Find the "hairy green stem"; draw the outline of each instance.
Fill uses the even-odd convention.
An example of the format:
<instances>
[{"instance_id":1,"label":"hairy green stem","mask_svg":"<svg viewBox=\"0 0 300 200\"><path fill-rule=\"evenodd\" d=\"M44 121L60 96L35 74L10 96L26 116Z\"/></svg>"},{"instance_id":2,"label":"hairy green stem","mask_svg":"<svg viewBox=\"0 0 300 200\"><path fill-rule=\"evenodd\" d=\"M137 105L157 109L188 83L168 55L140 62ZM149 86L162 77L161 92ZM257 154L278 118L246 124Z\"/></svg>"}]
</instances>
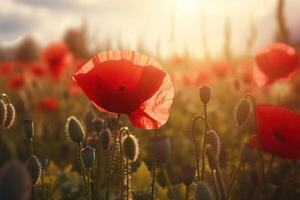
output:
<instances>
[{"instance_id":1,"label":"hairy green stem","mask_svg":"<svg viewBox=\"0 0 300 200\"><path fill-rule=\"evenodd\" d=\"M226 200L229 200L230 198L231 193L234 183L240 172L242 165L242 163L240 162L238 167L232 179L228 189L227 192L227 196Z\"/></svg>"},{"instance_id":2,"label":"hairy green stem","mask_svg":"<svg viewBox=\"0 0 300 200\"><path fill-rule=\"evenodd\" d=\"M205 155L206 141L206 137L208 129L207 111L207 104L203 104L204 110L204 111L205 127L203 139L202 148L202 164L201 168L202 166L201 171L201 180L204 180L205 166Z\"/></svg>"},{"instance_id":3,"label":"hairy green stem","mask_svg":"<svg viewBox=\"0 0 300 200\"><path fill-rule=\"evenodd\" d=\"M82 143L78 143L78 147L76 148L78 148L78 152L80 167L82 179L85 187L87 187L86 175L84 166L82 157L81 150Z\"/></svg>"},{"instance_id":4,"label":"hairy green stem","mask_svg":"<svg viewBox=\"0 0 300 200\"><path fill-rule=\"evenodd\" d=\"M171 200L173 199L173 191L171 182L166 168L166 165L164 164L161 169L162 169L162 171L164 175L165 180L167 184L169 191L169 195Z\"/></svg>"},{"instance_id":5,"label":"hairy green stem","mask_svg":"<svg viewBox=\"0 0 300 200\"><path fill-rule=\"evenodd\" d=\"M121 114L118 114L117 118L117 122L115 126L114 135L114 141L111 154L109 157L107 164L108 170L107 178L106 191L106 198L104 199L109 200L110 198L109 199L110 191L110 184L113 171L113 166L111 162L115 157L116 148L117 138L117 134L119 126L119 125Z\"/></svg>"}]
</instances>

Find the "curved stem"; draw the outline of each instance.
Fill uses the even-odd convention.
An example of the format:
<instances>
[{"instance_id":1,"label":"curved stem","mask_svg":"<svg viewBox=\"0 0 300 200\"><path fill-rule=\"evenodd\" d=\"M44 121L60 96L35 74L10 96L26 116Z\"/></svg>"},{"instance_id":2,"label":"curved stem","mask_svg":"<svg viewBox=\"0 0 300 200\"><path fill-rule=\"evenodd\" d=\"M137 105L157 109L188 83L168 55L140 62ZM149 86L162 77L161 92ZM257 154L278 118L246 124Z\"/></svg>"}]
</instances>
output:
<instances>
[{"instance_id":1,"label":"curved stem","mask_svg":"<svg viewBox=\"0 0 300 200\"><path fill-rule=\"evenodd\" d=\"M206 141L206 137L208 129L207 111L207 104L203 104L204 108L204 112L205 124L205 129L203 138L202 149L202 164L201 168L202 166L201 173L201 180L205 179L204 178L205 168L205 151Z\"/></svg>"},{"instance_id":2,"label":"curved stem","mask_svg":"<svg viewBox=\"0 0 300 200\"><path fill-rule=\"evenodd\" d=\"M120 177L120 187L121 199L123 199L124 195L123 188L124 182L123 178L124 178L123 176L124 174L123 159L124 156L123 155L122 138L122 132L120 132L119 134L119 138L120 154L120 163L119 161L120 171L119 173Z\"/></svg>"},{"instance_id":3,"label":"curved stem","mask_svg":"<svg viewBox=\"0 0 300 200\"><path fill-rule=\"evenodd\" d=\"M220 190L219 190L216 178L216 174L215 171L212 171L212 180L214 188L216 195L216 199L219 200L220 198Z\"/></svg>"},{"instance_id":4,"label":"curved stem","mask_svg":"<svg viewBox=\"0 0 300 200\"><path fill-rule=\"evenodd\" d=\"M185 200L189 200L189 189L190 189L188 184L187 186L186 184L186 193Z\"/></svg>"},{"instance_id":5,"label":"curved stem","mask_svg":"<svg viewBox=\"0 0 300 200\"><path fill-rule=\"evenodd\" d=\"M90 167L87 171L87 181L88 187L87 185L88 193L88 200L91 200L91 169Z\"/></svg>"},{"instance_id":6,"label":"curved stem","mask_svg":"<svg viewBox=\"0 0 300 200\"><path fill-rule=\"evenodd\" d=\"M129 199L130 195L130 179L129 181L130 177L130 173L129 175L130 171L129 160L130 159L126 158L126 200L129 200L130 198Z\"/></svg>"},{"instance_id":7,"label":"curved stem","mask_svg":"<svg viewBox=\"0 0 300 200\"><path fill-rule=\"evenodd\" d=\"M81 152L81 148L82 144L80 143L78 143L78 148L77 146L78 150L78 153L80 165L81 174L83 181L85 187L87 187L86 176L85 170L82 157Z\"/></svg>"},{"instance_id":8,"label":"curved stem","mask_svg":"<svg viewBox=\"0 0 300 200\"><path fill-rule=\"evenodd\" d=\"M47 199L46 198L46 191L44 179L45 173L44 169L43 171L42 169L41 176L42 187L43 193L43 200Z\"/></svg>"},{"instance_id":9,"label":"curved stem","mask_svg":"<svg viewBox=\"0 0 300 200\"><path fill-rule=\"evenodd\" d=\"M168 173L166 169L166 165L164 165L163 164L162 169L165 179L166 180L169 191L170 199L172 200L173 198L173 193L172 186Z\"/></svg>"},{"instance_id":10,"label":"curved stem","mask_svg":"<svg viewBox=\"0 0 300 200\"><path fill-rule=\"evenodd\" d=\"M226 200L229 200L232 189L235 181L240 172L242 164L240 163L242 162L240 162L238 167L232 179L228 189L227 192L227 196Z\"/></svg>"},{"instance_id":11,"label":"curved stem","mask_svg":"<svg viewBox=\"0 0 300 200\"><path fill-rule=\"evenodd\" d=\"M218 166L215 170L217 179L218 181L220 192L220 199L223 200L226 198L225 189L223 178L223 177L219 168Z\"/></svg>"},{"instance_id":12,"label":"curved stem","mask_svg":"<svg viewBox=\"0 0 300 200\"><path fill-rule=\"evenodd\" d=\"M260 147L261 149L261 142L259 134L258 124L257 117L256 108L256 104L255 100L253 96L249 94L245 95L246 100L247 98L250 99L253 107L254 117L255 129L256 135L256 139L258 146L257 150L258 152L259 158L261 162L262 172L262 176L263 182L265 181L264 166L264 162L261 150Z\"/></svg>"},{"instance_id":13,"label":"curved stem","mask_svg":"<svg viewBox=\"0 0 300 200\"><path fill-rule=\"evenodd\" d=\"M111 161L115 158L116 145L117 141L117 133L119 126L119 125L121 114L119 113L117 117L117 121L116 123L114 132L115 132L114 136L114 140L113 147L111 154L112 159L108 159L107 165L108 167L107 181L106 188L106 198L104 199L109 200L110 190L110 185L113 168L112 163L111 165Z\"/></svg>"},{"instance_id":14,"label":"curved stem","mask_svg":"<svg viewBox=\"0 0 300 200\"><path fill-rule=\"evenodd\" d=\"M3 92L0 96L0 99L3 99L7 105L8 104L10 103L10 100L8 96L4 93Z\"/></svg>"},{"instance_id":15,"label":"curved stem","mask_svg":"<svg viewBox=\"0 0 300 200\"><path fill-rule=\"evenodd\" d=\"M152 177L151 192L151 200L154 200L155 191L156 171L156 162L154 157L152 154Z\"/></svg>"},{"instance_id":16,"label":"curved stem","mask_svg":"<svg viewBox=\"0 0 300 200\"><path fill-rule=\"evenodd\" d=\"M197 115L193 120L192 127L192 131L191 129L192 135L192 136L194 144L195 154L196 163L196 167L197 181L200 177L200 163L199 158L199 156L200 158L198 145L194 131L195 126L197 121L200 119L204 121L205 121L205 118L201 115Z\"/></svg>"}]
</instances>

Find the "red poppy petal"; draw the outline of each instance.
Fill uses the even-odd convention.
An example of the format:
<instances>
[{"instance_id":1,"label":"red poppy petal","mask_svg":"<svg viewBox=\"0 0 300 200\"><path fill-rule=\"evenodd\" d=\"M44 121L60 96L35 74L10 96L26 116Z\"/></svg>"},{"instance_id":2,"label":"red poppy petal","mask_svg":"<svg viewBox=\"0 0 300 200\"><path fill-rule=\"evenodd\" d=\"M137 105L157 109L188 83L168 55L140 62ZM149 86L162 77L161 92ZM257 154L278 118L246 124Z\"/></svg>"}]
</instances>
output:
<instances>
[{"instance_id":1,"label":"red poppy petal","mask_svg":"<svg viewBox=\"0 0 300 200\"><path fill-rule=\"evenodd\" d=\"M257 105L256 109L257 113L257 117L259 124L259 135L261 143L263 149L274 154L287 158L291 158L300 157L300 119L299 115L293 112L288 109L283 107L279 107L268 105Z\"/></svg>"},{"instance_id":2,"label":"red poppy petal","mask_svg":"<svg viewBox=\"0 0 300 200\"><path fill-rule=\"evenodd\" d=\"M121 51L111 51L99 53L95 56L75 74L74 79L87 95L97 106L114 113L124 113L128 114L138 109L143 102L153 96L163 82L166 73L161 70L157 62L150 58L133 51L125 50Z\"/></svg>"},{"instance_id":3,"label":"red poppy petal","mask_svg":"<svg viewBox=\"0 0 300 200\"><path fill-rule=\"evenodd\" d=\"M167 121L169 117L169 110L173 100L174 95L174 91L172 83L170 77L167 75L164 80L161 86L153 96L142 104L138 110L134 112L129 115L129 118L132 124L138 127L146 129L153 129L158 128L165 124Z\"/></svg>"}]
</instances>

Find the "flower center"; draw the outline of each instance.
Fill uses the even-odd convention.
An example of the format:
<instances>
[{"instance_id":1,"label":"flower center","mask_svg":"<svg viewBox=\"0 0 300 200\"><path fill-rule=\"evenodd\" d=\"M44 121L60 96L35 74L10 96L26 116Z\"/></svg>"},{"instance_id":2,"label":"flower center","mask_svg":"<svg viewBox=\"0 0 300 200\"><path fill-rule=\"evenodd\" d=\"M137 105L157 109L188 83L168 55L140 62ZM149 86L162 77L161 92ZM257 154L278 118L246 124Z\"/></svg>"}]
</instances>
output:
<instances>
[{"instance_id":1,"label":"flower center","mask_svg":"<svg viewBox=\"0 0 300 200\"><path fill-rule=\"evenodd\" d=\"M121 85L119 88L119 91L125 91L125 86Z\"/></svg>"},{"instance_id":2,"label":"flower center","mask_svg":"<svg viewBox=\"0 0 300 200\"><path fill-rule=\"evenodd\" d=\"M275 130L273 134L276 140L277 139L281 144L285 144L286 142L285 138L284 137L279 131Z\"/></svg>"}]
</instances>

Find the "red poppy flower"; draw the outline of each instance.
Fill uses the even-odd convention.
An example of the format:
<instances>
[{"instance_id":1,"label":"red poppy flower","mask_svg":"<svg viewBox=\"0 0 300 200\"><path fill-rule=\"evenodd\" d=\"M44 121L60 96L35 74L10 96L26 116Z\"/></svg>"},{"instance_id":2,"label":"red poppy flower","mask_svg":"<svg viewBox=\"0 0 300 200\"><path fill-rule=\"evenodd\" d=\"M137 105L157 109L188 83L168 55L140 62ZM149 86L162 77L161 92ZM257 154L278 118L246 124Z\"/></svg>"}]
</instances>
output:
<instances>
[{"instance_id":1,"label":"red poppy flower","mask_svg":"<svg viewBox=\"0 0 300 200\"><path fill-rule=\"evenodd\" d=\"M52 75L57 79L59 79L62 75L63 73L70 64L72 59L72 55L68 48L66 44L59 42L55 42L51 44L43 51L43 57L47 64Z\"/></svg>"},{"instance_id":2,"label":"red poppy flower","mask_svg":"<svg viewBox=\"0 0 300 200\"><path fill-rule=\"evenodd\" d=\"M173 100L174 92L173 86L169 76L154 59L136 52L128 50L120 51L108 51L97 54L76 73L73 78L99 110L104 112L119 113L127 114L132 124L140 128L151 129L157 128L165 124L169 116L169 109Z\"/></svg>"},{"instance_id":3,"label":"red poppy flower","mask_svg":"<svg viewBox=\"0 0 300 200\"><path fill-rule=\"evenodd\" d=\"M268 46L264 48L259 51L255 58L256 64L253 71L255 80L259 86L262 86L270 84L277 80L288 80L292 79L295 75L298 69L298 58L296 50L292 47L282 43L276 43Z\"/></svg>"},{"instance_id":4,"label":"red poppy flower","mask_svg":"<svg viewBox=\"0 0 300 200\"><path fill-rule=\"evenodd\" d=\"M226 62L216 62L211 65L212 72L215 73L213 74L220 78L224 78L225 77L231 72L232 68L230 64Z\"/></svg>"},{"instance_id":5,"label":"red poppy flower","mask_svg":"<svg viewBox=\"0 0 300 200\"><path fill-rule=\"evenodd\" d=\"M4 62L5 63L0 63L0 75L5 75L13 71L13 65L12 63Z\"/></svg>"},{"instance_id":6,"label":"red poppy flower","mask_svg":"<svg viewBox=\"0 0 300 200\"><path fill-rule=\"evenodd\" d=\"M13 75L15 76L11 77L9 84L10 89L14 91L15 90L17 90L24 86L25 82L25 80L23 76L21 75Z\"/></svg>"},{"instance_id":7,"label":"red poppy flower","mask_svg":"<svg viewBox=\"0 0 300 200\"><path fill-rule=\"evenodd\" d=\"M56 98L55 97L47 96L43 98L41 105L41 110L44 111L53 111L51 112L57 111L58 107L58 102Z\"/></svg>"},{"instance_id":8,"label":"red poppy flower","mask_svg":"<svg viewBox=\"0 0 300 200\"><path fill-rule=\"evenodd\" d=\"M43 64L41 63L33 63L30 65L30 69L31 73L35 76L34 77L38 78L42 78L45 75L46 71L46 70Z\"/></svg>"},{"instance_id":9,"label":"red poppy flower","mask_svg":"<svg viewBox=\"0 0 300 200\"><path fill-rule=\"evenodd\" d=\"M199 69L197 73L196 71L197 76L195 82L196 82L196 86L198 87L202 86L206 84L209 84L212 80L212 73L210 69L206 68L207 69Z\"/></svg>"},{"instance_id":10,"label":"red poppy flower","mask_svg":"<svg viewBox=\"0 0 300 200\"><path fill-rule=\"evenodd\" d=\"M261 143L261 148L266 151L283 158L290 159L300 159L300 116L292 111L284 107L280 107L269 105L256 105L257 118L259 127L259 136ZM256 146L256 140L254 137L251 142L252 146Z\"/></svg>"}]
</instances>

